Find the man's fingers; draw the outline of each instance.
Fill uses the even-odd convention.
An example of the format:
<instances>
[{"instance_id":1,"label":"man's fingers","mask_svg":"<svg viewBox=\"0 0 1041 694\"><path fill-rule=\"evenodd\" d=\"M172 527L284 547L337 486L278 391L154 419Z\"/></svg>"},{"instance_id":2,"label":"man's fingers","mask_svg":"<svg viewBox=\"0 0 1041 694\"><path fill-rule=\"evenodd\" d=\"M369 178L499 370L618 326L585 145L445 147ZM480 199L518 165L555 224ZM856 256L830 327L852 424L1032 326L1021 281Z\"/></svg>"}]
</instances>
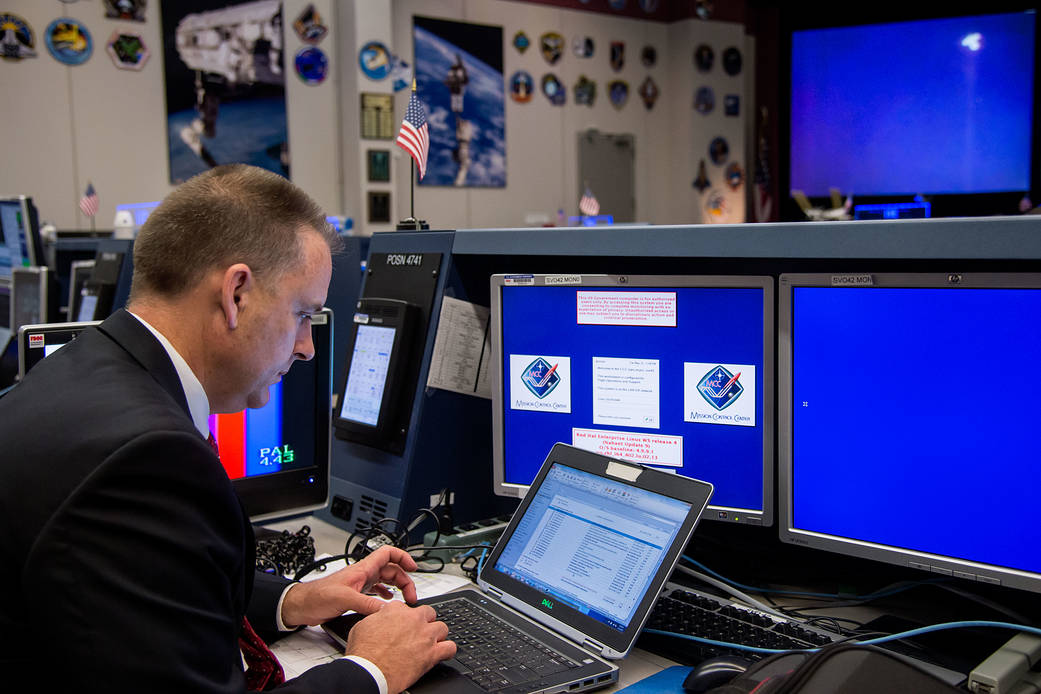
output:
<instances>
[{"instance_id":1,"label":"man's fingers","mask_svg":"<svg viewBox=\"0 0 1041 694\"><path fill-rule=\"evenodd\" d=\"M437 658L438 662L452 658L456 655L457 649L455 642L448 640L442 640L437 643L434 648L433 653Z\"/></svg>"}]
</instances>

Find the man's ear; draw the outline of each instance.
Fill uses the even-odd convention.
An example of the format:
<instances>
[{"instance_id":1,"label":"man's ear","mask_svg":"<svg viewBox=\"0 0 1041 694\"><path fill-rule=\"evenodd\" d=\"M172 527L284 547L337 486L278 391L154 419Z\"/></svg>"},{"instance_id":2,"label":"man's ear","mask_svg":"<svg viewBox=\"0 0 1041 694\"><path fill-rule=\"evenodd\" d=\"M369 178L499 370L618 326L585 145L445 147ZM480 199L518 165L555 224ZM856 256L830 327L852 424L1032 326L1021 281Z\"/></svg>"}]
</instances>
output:
<instances>
[{"instance_id":1,"label":"man's ear","mask_svg":"<svg viewBox=\"0 0 1041 694\"><path fill-rule=\"evenodd\" d=\"M232 330L237 329L240 313L246 308L250 294L255 288L255 280L249 265L238 263L228 267L222 276L220 304L224 314L227 327Z\"/></svg>"}]
</instances>

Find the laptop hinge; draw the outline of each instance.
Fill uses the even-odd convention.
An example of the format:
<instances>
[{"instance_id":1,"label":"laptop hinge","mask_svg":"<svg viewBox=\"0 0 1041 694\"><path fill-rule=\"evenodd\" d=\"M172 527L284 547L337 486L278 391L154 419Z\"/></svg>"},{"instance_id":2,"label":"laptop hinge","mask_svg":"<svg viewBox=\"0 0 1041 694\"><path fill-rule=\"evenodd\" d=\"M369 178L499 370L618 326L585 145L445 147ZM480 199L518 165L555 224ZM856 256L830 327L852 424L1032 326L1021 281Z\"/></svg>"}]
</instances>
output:
<instances>
[{"instance_id":1,"label":"laptop hinge","mask_svg":"<svg viewBox=\"0 0 1041 694\"><path fill-rule=\"evenodd\" d=\"M587 649L595 652L601 655L605 649L604 645L591 639L587 637L584 640L582 646Z\"/></svg>"},{"instance_id":2,"label":"laptop hinge","mask_svg":"<svg viewBox=\"0 0 1041 694\"><path fill-rule=\"evenodd\" d=\"M502 596L503 592L493 587L489 586L485 589L485 593L490 596L497 601L501 601Z\"/></svg>"}]
</instances>

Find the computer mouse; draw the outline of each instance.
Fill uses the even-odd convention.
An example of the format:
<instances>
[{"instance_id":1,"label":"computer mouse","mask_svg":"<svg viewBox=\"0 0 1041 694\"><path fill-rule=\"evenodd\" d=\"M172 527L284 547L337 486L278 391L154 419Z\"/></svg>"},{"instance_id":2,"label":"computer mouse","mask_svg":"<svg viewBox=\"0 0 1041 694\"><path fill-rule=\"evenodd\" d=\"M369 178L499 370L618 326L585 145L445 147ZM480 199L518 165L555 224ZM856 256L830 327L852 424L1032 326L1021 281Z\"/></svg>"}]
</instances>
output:
<instances>
[{"instance_id":1,"label":"computer mouse","mask_svg":"<svg viewBox=\"0 0 1041 694\"><path fill-rule=\"evenodd\" d=\"M684 691L693 694L699 694L726 683L743 673L752 665L752 661L735 655L724 655L708 659L693 668L682 684Z\"/></svg>"}]
</instances>

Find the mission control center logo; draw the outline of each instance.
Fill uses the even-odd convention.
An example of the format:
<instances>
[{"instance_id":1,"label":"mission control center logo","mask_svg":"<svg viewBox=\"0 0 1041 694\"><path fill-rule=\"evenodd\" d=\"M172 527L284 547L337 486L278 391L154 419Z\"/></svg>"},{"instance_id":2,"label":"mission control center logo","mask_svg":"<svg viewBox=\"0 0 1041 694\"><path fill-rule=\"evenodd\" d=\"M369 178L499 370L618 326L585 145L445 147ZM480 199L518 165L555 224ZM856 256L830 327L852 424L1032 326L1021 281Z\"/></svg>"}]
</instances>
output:
<instances>
[{"instance_id":1,"label":"mission control center logo","mask_svg":"<svg viewBox=\"0 0 1041 694\"><path fill-rule=\"evenodd\" d=\"M526 355L510 354L510 393L512 409L548 412L571 413L570 373L570 357L539 355Z\"/></svg>"},{"instance_id":2,"label":"mission control center logo","mask_svg":"<svg viewBox=\"0 0 1041 694\"><path fill-rule=\"evenodd\" d=\"M684 421L692 422L744 426L756 426L755 365L696 363L684 363Z\"/></svg>"}]
</instances>

